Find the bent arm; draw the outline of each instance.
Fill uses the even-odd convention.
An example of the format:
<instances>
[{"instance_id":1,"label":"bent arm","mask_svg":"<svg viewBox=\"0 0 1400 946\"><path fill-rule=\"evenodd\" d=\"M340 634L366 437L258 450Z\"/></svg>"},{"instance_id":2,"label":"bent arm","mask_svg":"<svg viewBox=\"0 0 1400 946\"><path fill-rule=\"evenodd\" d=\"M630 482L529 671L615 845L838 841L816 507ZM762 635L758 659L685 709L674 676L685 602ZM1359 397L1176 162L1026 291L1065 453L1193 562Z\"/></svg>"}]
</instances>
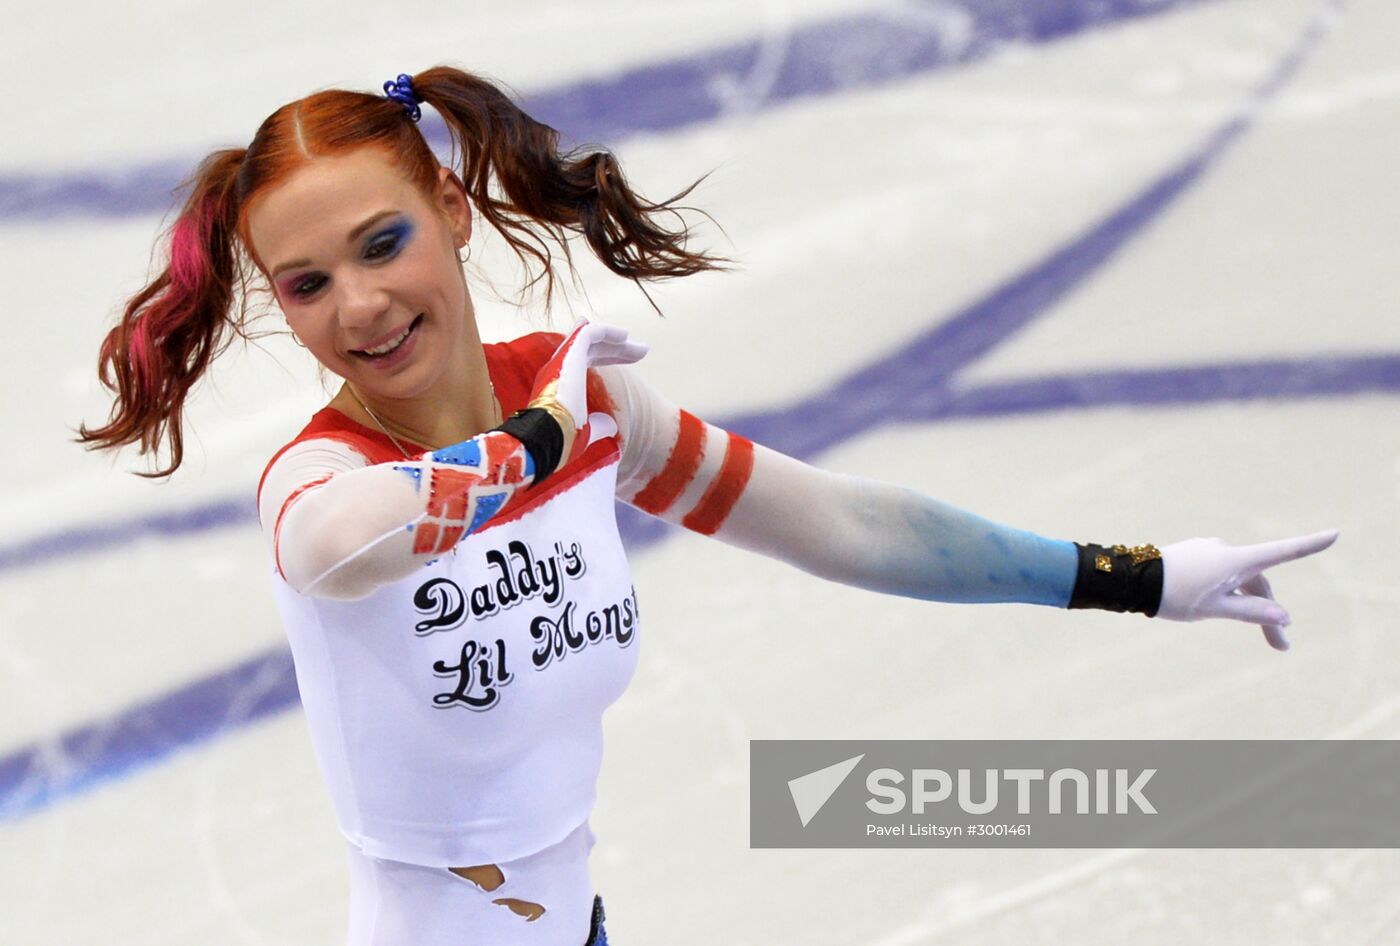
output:
<instances>
[{"instance_id":1,"label":"bent arm","mask_svg":"<svg viewBox=\"0 0 1400 946\"><path fill-rule=\"evenodd\" d=\"M363 598L380 585L401 579L446 552L505 508L519 490L550 475L556 466L581 453L594 436L610 436L612 419L594 431L588 423L587 378L591 366L629 364L646 355L647 345L629 340L625 329L582 320L559 344L536 373L527 408L506 419L500 426L457 444L400 462L356 463L353 455L334 457L332 437L291 448L272 463L259 494L260 514L281 575L301 594L347 599Z\"/></svg>"},{"instance_id":2,"label":"bent arm","mask_svg":"<svg viewBox=\"0 0 1400 946\"><path fill-rule=\"evenodd\" d=\"M676 407L624 366L598 369L616 406L624 441L618 497L660 518L788 563L819 577L883 593L948 602L1020 602L1066 607L1074 590L1079 557L1075 545L1002 525L902 486L819 469L711 425Z\"/></svg>"},{"instance_id":3,"label":"bent arm","mask_svg":"<svg viewBox=\"0 0 1400 946\"><path fill-rule=\"evenodd\" d=\"M464 536L477 530L507 505L514 494L535 480L535 464L521 441L505 431L491 430L459 444L403 461L372 464L350 447L333 440L308 440L285 452L270 468L259 497L260 517L280 574L299 594L340 599L361 599L383 584L399 580L450 550Z\"/></svg>"}]
</instances>

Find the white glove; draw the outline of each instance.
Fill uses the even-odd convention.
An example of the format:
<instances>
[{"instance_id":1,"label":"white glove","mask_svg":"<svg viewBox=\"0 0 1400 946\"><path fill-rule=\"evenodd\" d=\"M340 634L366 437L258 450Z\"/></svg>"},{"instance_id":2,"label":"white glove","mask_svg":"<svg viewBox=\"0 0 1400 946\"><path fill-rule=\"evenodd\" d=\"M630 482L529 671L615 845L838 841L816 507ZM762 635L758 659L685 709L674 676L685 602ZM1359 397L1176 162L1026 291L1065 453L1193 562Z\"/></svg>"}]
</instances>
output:
<instances>
[{"instance_id":1,"label":"white glove","mask_svg":"<svg viewBox=\"0 0 1400 946\"><path fill-rule=\"evenodd\" d=\"M1314 554L1331 546L1340 533L1335 529L1304 536L1245 546L1232 546L1219 538L1194 538L1162 547L1163 589L1157 617L1180 621L1193 621L1211 618L1225 618L1260 624L1270 646L1282 651L1289 646L1282 629L1292 623L1287 611L1275 601L1268 581L1262 573L1268 567Z\"/></svg>"},{"instance_id":2,"label":"white glove","mask_svg":"<svg viewBox=\"0 0 1400 946\"><path fill-rule=\"evenodd\" d=\"M591 417L598 417L615 432L611 419L599 414L589 415L587 411L587 370L596 366L636 363L650 350L646 343L627 339L627 329L580 319L535 377L529 405L549 409L561 423L565 446L559 465L564 466L599 436L590 427ZM559 407L568 417L560 418Z\"/></svg>"},{"instance_id":3,"label":"white glove","mask_svg":"<svg viewBox=\"0 0 1400 946\"><path fill-rule=\"evenodd\" d=\"M625 328L590 321L581 318L535 377L530 402L549 397L569 413L578 427L586 422L586 371L591 367L638 362L650 349L646 343L629 339Z\"/></svg>"}]
</instances>

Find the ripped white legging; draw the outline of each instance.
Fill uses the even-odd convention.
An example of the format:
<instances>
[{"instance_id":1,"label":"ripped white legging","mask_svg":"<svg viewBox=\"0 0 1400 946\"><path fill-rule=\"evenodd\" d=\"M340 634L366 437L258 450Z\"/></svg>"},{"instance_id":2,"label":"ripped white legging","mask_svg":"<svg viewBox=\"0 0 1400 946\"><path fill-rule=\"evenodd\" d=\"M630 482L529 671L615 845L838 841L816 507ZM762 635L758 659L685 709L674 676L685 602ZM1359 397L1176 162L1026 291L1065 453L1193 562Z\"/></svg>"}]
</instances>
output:
<instances>
[{"instance_id":1,"label":"ripped white legging","mask_svg":"<svg viewBox=\"0 0 1400 946\"><path fill-rule=\"evenodd\" d=\"M442 867L429 867L372 857L347 844L351 882L351 901L348 946L583 946L588 941L594 894L587 861L595 839L587 820L561 841L528 857L497 864L505 881L490 892ZM521 900L545 908L533 921L494 901L503 899Z\"/></svg>"}]
</instances>

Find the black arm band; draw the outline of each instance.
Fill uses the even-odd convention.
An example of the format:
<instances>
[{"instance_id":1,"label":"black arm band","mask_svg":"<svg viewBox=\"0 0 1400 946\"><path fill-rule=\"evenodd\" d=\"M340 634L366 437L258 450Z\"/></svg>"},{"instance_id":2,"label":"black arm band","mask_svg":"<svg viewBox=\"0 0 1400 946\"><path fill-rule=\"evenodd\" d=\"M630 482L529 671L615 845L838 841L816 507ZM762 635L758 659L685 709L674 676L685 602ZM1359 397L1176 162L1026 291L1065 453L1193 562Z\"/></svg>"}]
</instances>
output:
<instances>
[{"instance_id":1,"label":"black arm band","mask_svg":"<svg viewBox=\"0 0 1400 946\"><path fill-rule=\"evenodd\" d=\"M497 429L510 434L522 442L534 463L535 469L534 483L538 483L554 472L561 458L564 440L562 431L558 422L548 411L542 408L527 408L510 415Z\"/></svg>"},{"instance_id":2,"label":"black arm band","mask_svg":"<svg viewBox=\"0 0 1400 946\"><path fill-rule=\"evenodd\" d=\"M1129 548L1119 545L1106 548L1098 545L1074 543L1079 555L1076 581L1068 609L1101 609L1119 612L1138 612L1150 617L1155 616L1160 605L1163 585L1163 570L1160 552L1150 544Z\"/></svg>"}]
</instances>

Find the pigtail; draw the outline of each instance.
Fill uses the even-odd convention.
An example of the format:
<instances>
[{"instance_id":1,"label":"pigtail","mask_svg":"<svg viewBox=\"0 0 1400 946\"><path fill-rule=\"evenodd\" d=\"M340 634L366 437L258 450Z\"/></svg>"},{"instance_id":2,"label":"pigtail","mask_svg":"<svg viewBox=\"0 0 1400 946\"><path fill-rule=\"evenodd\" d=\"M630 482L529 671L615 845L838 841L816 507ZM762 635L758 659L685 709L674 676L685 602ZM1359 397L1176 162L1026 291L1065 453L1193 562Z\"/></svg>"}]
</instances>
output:
<instances>
[{"instance_id":1,"label":"pigtail","mask_svg":"<svg viewBox=\"0 0 1400 946\"><path fill-rule=\"evenodd\" d=\"M99 357L99 378L116 399L107 423L97 428L79 427L77 440L93 450L138 443L142 454L157 453L168 441L169 465L142 476L169 476L183 460L182 410L192 389L235 335L249 339L243 311L254 258L240 214L246 201L320 155L338 155L366 146L382 147L429 200L437 185L438 161L403 109L416 98L433 106L447 123L462 156L460 174L476 211L503 236L529 273L538 264L525 289L545 280L547 306L554 288L553 244L562 251L571 273L570 237L577 233L609 270L638 284L727 267L728 259L686 249L691 232L678 205L699 184L699 180L666 201L654 204L630 189L614 156L604 149L582 148L560 154L557 131L525 114L501 89L479 77L448 67L435 67L413 77L406 99L327 89L282 107L266 119L247 149L222 150L207 157L189 183L189 195L171 230L168 268L129 301L118 324L106 335Z\"/></svg>"},{"instance_id":2,"label":"pigtail","mask_svg":"<svg viewBox=\"0 0 1400 946\"><path fill-rule=\"evenodd\" d=\"M183 460L182 410L188 394L213 360L243 328L230 314L237 286L244 286L243 269L236 246L237 204L234 185L246 151L232 148L208 156L187 184L190 193L171 230L168 268L129 301L119 322L107 335L100 349L98 367L100 382L117 397L107 424L97 428L79 427L77 440L91 449L106 449L139 442L141 454L154 453L168 437L170 465L142 476L161 477L171 475Z\"/></svg>"},{"instance_id":3,"label":"pigtail","mask_svg":"<svg viewBox=\"0 0 1400 946\"><path fill-rule=\"evenodd\" d=\"M553 291L553 276L546 236L556 241L572 268L567 239L570 231L581 234L592 251L610 271L638 282L681 276L725 268L726 258L686 249L690 232L683 219L678 229L668 229L660 220L664 215L680 220L678 203L700 183L699 179L669 199L655 204L630 189L614 156L604 149L579 149L561 154L558 149L558 132L526 115L502 90L481 78L450 67L435 67L412 77L413 92L441 114L463 149L461 177L478 212L503 235L527 269L531 259L540 264L540 272L528 281L527 288L542 278L546 280L546 304ZM490 185L493 175L501 197L492 195Z\"/></svg>"}]
</instances>

